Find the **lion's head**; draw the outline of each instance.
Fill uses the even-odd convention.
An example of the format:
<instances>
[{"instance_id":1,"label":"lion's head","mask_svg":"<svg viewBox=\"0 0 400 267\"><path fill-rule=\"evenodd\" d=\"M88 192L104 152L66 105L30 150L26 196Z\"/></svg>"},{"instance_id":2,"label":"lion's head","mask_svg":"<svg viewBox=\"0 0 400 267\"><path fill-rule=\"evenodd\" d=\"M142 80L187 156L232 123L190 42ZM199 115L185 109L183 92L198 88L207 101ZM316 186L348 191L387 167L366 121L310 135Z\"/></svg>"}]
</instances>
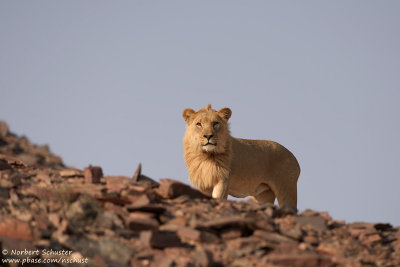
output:
<instances>
[{"instance_id":1,"label":"lion's head","mask_svg":"<svg viewBox=\"0 0 400 267\"><path fill-rule=\"evenodd\" d=\"M183 112L183 117L187 125L185 136L185 145L189 146L196 151L207 153L224 153L227 147L227 143L230 139L230 135L228 121L232 113L229 108L224 108L218 111L212 108L210 104L196 112L192 109L185 109Z\"/></svg>"}]
</instances>

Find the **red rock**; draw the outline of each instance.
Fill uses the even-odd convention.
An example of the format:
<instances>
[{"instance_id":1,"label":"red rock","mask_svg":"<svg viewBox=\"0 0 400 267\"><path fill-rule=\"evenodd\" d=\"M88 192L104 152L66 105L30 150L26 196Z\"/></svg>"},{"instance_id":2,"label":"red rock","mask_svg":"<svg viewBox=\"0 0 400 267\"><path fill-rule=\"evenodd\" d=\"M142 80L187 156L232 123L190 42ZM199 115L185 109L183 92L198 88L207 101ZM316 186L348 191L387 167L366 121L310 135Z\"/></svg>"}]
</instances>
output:
<instances>
[{"instance_id":1,"label":"red rock","mask_svg":"<svg viewBox=\"0 0 400 267\"><path fill-rule=\"evenodd\" d=\"M133 175L132 179L134 182L138 181L138 179L141 175L141 170L142 166L141 163L139 163L137 168L134 174Z\"/></svg>"},{"instance_id":2,"label":"red rock","mask_svg":"<svg viewBox=\"0 0 400 267\"><path fill-rule=\"evenodd\" d=\"M294 216L289 215L289 216L284 217L276 220L279 224L279 229L282 234L286 236L290 237L294 239L300 240L301 239L303 235L300 224L295 224L294 220Z\"/></svg>"},{"instance_id":3,"label":"red rock","mask_svg":"<svg viewBox=\"0 0 400 267\"><path fill-rule=\"evenodd\" d=\"M130 206L132 208L138 208L149 205L150 204L153 202L151 198L147 195L145 194L143 194L135 200Z\"/></svg>"},{"instance_id":4,"label":"red rock","mask_svg":"<svg viewBox=\"0 0 400 267\"><path fill-rule=\"evenodd\" d=\"M5 248L8 252L7 256L10 256L10 252L11 250L24 251L26 250L29 254L30 251L35 252L38 248L29 241L27 241L20 239L13 238L2 235L0 235L0 250L1 248L0 255L0 261L3 256L6 256L2 253ZM17 255L16 258L25 258L28 256L24 255ZM18 265L3 265L5 266L16 266ZM3 266L1 263L0 266ZM40 254L40 249L39 252Z\"/></svg>"},{"instance_id":5,"label":"red rock","mask_svg":"<svg viewBox=\"0 0 400 267\"><path fill-rule=\"evenodd\" d=\"M2 121L0 121L0 138L3 138L7 136L9 131L9 127L6 122Z\"/></svg>"},{"instance_id":6,"label":"red rock","mask_svg":"<svg viewBox=\"0 0 400 267\"><path fill-rule=\"evenodd\" d=\"M4 159L6 160L8 164L18 167L25 167L27 166L24 162L17 158L9 155L0 154L0 159Z\"/></svg>"},{"instance_id":7,"label":"red rock","mask_svg":"<svg viewBox=\"0 0 400 267\"><path fill-rule=\"evenodd\" d=\"M353 229L364 229L372 231L372 230L376 230L374 226L374 224L361 222L355 222L348 225L348 226Z\"/></svg>"},{"instance_id":8,"label":"red rock","mask_svg":"<svg viewBox=\"0 0 400 267\"><path fill-rule=\"evenodd\" d=\"M12 169L12 168L5 159L0 159L0 170L5 170L10 169L8 170Z\"/></svg>"},{"instance_id":9,"label":"red rock","mask_svg":"<svg viewBox=\"0 0 400 267\"><path fill-rule=\"evenodd\" d=\"M158 267L171 267L176 266L176 265L173 259L170 258L166 253L160 252L155 254L154 261L153 261L151 266Z\"/></svg>"},{"instance_id":10,"label":"red rock","mask_svg":"<svg viewBox=\"0 0 400 267\"><path fill-rule=\"evenodd\" d=\"M152 246L151 245L150 241L152 236L152 231L144 231L140 232L140 240L142 244L148 247Z\"/></svg>"},{"instance_id":11,"label":"red rock","mask_svg":"<svg viewBox=\"0 0 400 267\"><path fill-rule=\"evenodd\" d=\"M92 224L96 219L101 211L100 207L100 203L91 197L92 196L81 194L75 201L69 205L65 211L64 215L68 222L68 230L77 234L78 234L78 231L82 231L86 225Z\"/></svg>"},{"instance_id":12,"label":"red rock","mask_svg":"<svg viewBox=\"0 0 400 267\"><path fill-rule=\"evenodd\" d=\"M303 267L332 267L337 265L331 261L328 257L309 254L290 254L288 255L271 255L267 256L267 262L279 266Z\"/></svg>"},{"instance_id":13,"label":"red rock","mask_svg":"<svg viewBox=\"0 0 400 267\"><path fill-rule=\"evenodd\" d=\"M364 234L366 230L365 229L351 228L348 230L351 235L356 237L360 236L363 232Z\"/></svg>"},{"instance_id":14,"label":"red rock","mask_svg":"<svg viewBox=\"0 0 400 267\"><path fill-rule=\"evenodd\" d=\"M380 235L378 234L374 234L370 235L367 235L363 238L362 243L369 246L370 245L374 243L377 243L382 241L382 239Z\"/></svg>"},{"instance_id":15,"label":"red rock","mask_svg":"<svg viewBox=\"0 0 400 267\"><path fill-rule=\"evenodd\" d=\"M134 185L129 185L125 190L121 191L121 196L132 197L137 198L137 197L142 195L147 189L143 187Z\"/></svg>"},{"instance_id":16,"label":"red rock","mask_svg":"<svg viewBox=\"0 0 400 267\"><path fill-rule=\"evenodd\" d=\"M68 184L73 184L74 186L77 185L81 187L81 189L84 189L84 185L83 187L84 179L82 175L82 177L78 176L73 176L69 177L64 177L68 182Z\"/></svg>"},{"instance_id":17,"label":"red rock","mask_svg":"<svg viewBox=\"0 0 400 267\"><path fill-rule=\"evenodd\" d=\"M274 211L273 216L276 217L281 217L289 215L293 215L297 213L297 209L294 207L290 205L285 203L286 204L284 204Z\"/></svg>"},{"instance_id":18,"label":"red rock","mask_svg":"<svg viewBox=\"0 0 400 267\"><path fill-rule=\"evenodd\" d=\"M143 267L148 266L147 264L145 265L142 263L143 262L137 259L131 259L130 266L131 267ZM144 260L147 262L148 262L148 260ZM96 266L98 265L93 265Z\"/></svg>"},{"instance_id":19,"label":"red rock","mask_svg":"<svg viewBox=\"0 0 400 267\"><path fill-rule=\"evenodd\" d=\"M26 176L18 172L13 172L9 170L7 170L5 171L0 173L0 187L6 188L9 189L14 188L22 184L22 179L26 178Z\"/></svg>"},{"instance_id":20,"label":"red rock","mask_svg":"<svg viewBox=\"0 0 400 267\"><path fill-rule=\"evenodd\" d=\"M301 225L306 226L318 231L325 231L327 230L326 221L327 221L324 217L320 216L299 216L295 218L295 222Z\"/></svg>"},{"instance_id":21,"label":"red rock","mask_svg":"<svg viewBox=\"0 0 400 267\"><path fill-rule=\"evenodd\" d=\"M21 221L13 218L2 218L0 221L0 235L2 235L13 238L20 239L27 241L32 241L36 238L34 238L34 234L30 225L26 222Z\"/></svg>"},{"instance_id":22,"label":"red rock","mask_svg":"<svg viewBox=\"0 0 400 267\"><path fill-rule=\"evenodd\" d=\"M234 215L236 216L231 216L227 217L217 218L202 222L197 223L195 227L198 229L207 229L211 228L216 229L221 229L227 227L232 227L245 228L254 224L254 219L252 218L244 218L241 216Z\"/></svg>"},{"instance_id":23,"label":"red rock","mask_svg":"<svg viewBox=\"0 0 400 267\"><path fill-rule=\"evenodd\" d=\"M187 220L183 217L176 217L168 221L168 225L169 224L180 226L185 226L187 224Z\"/></svg>"},{"instance_id":24,"label":"red rock","mask_svg":"<svg viewBox=\"0 0 400 267\"><path fill-rule=\"evenodd\" d=\"M157 230L159 226L159 224L157 220L150 218L145 218L147 219L141 218L130 218L132 219L128 219L127 225L129 229L136 231L151 230Z\"/></svg>"},{"instance_id":25,"label":"red rock","mask_svg":"<svg viewBox=\"0 0 400 267\"><path fill-rule=\"evenodd\" d=\"M132 184L133 182L131 178L124 176L106 176L105 179L107 185L116 184L120 184L126 186L128 186Z\"/></svg>"},{"instance_id":26,"label":"red rock","mask_svg":"<svg viewBox=\"0 0 400 267\"><path fill-rule=\"evenodd\" d=\"M374 227L376 230L383 231L389 231L393 230L393 226L391 224L387 223L377 223L379 224L375 224Z\"/></svg>"},{"instance_id":27,"label":"red rock","mask_svg":"<svg viewBox=\"0 0 400 267\"><path fill-rule=\"evenodd\" d=\"M110 202L106 202L105 204L104 202L104 208L110 212L114 213L122 218L126 216L127 216L128 213L122 207L118 205L116 205Z\"/></svg>"},{"instance_id":28,"label":"red rock","mask_svg":"<svg viewBox=\"0 0 400 267\"><path fill-rule=\"evenodd\" d=\"M318 244L318 239L314 236L309 235L305 236L303 240L304 240L304 242L309 244L314 245Z\"/></svg>"},{"instance_id":29,"label":"red rock","mask_svg":"<svg viewBox=\"0 0 400 267\"><path fill-rule=\"evenodd\" d=\"M38 155L32 154L22 153L17 155L17 158L24 162L26 165L31 166L37 166L38 161L40 160Z\"/></svg>"},{"instance_id":30,"label":"red rock","mask_svg":"<svg viewBox=\"0 0 400 267\"><path fill-rule=\"evenodd\" d=\"M194 258L195 266L204 267L214 266L213 265L213 254L208 250L201 247L197 247L194 253Z\"/></svg>"},{"instance_id":31,"label":"red rock","mask_svg":"<svg viewBox=\"0 0 400 267\"><path fill-rule=\"evenodd\" d=\"M201 240L203 243L216 244L220 243L221 240L220 239L218 236L210 232L204 231L202 231L201 234Z\"/></svg>"},{"instance_id":32,"label":"red rock","mask_svg":"<svg viewBox=\"0 0 400 267\"><path fill-rule=\"evenodd\" d=\"M70 178L72 179L68 179L68 181L67 185L63 184L65 188L58 189L57 192L62 191L67 191L64 193L72 193L87 194L93 196L91 197L106 195L106 193L104 193L104 185L98 184L88 184L84 183L84 179L82 178Z\"/></svg>"},{"instance_id":33,"label":"red rock","mask_svg":"<svg viewBox=\"0 0 400 267\"><path fill-rule=\"evenodd\" d=\"M95 184L100 183L100 179L103 177L103 173L102 168L97 166L93 166L89 165L90 166L84 169L84 174L85 182L91 184Z\"/></svg>"},{"instance_id":34,"label":"red rock","mask_svg":"<svg viewBox=\"0 0 400 267\"><path fill-rule=\"evenodd\" d=\"M303 251L309 250L313 250L312 249L311 245L303 242L301 242L300 244L299 242L298 248Z\"/></svg>"},{"instance_id":35,"label":"red rock","mask_svg":"<svg viewBox=\"0 0 400 267\"><path fill-rule=\"evenodd\" d=\"M52 225L56 228L58 228L60 224L60 215L57 213L51 213L49 214L48 215L48 219Z\"/></svg>"},{"instance_id":36,"label":"red rock","mask_svg":"<svg viewBox=\"0 0 400 267\"><path fill-rule=\"evenodd\" d=\"M241 237L242 233L243 232L239 229L235 228L230 228L232 229L224 229L220 234L221 238L225 240L234 239L240 237Z\"/></svg>"},{"instance_id":37,"label":"red rock","mask_svg":"<svg viewBox=\"0 0 400 267\"><path fill-rule=\"evenodd\" d=\"M130 202L132 201L128 198L119 196L118 194L106 194L104 195L95 195L95 198L100 201L105 202L110 202L114 204L120 205L124 205L132 203Z\"/></svg>"},{"instance_id":38,"label":"red rock","mask_svg":"<svg viewBox=\"0 0 400 267\"><path fill-rule=\"evenodd\" d=\"M142 166L140 162L132 178L132 181L141 185L147 188L151 188L158 187L159 185L159 183L149 177L146 176L141 174L141 170Z\"/></svg>"},{"instance_id":39,"label":"red rock","mask_svg":"<svg viewBox=\"0 0 400 267\"><path fill-rule=\"evenodd\" d=\"M331 220L327 222L327 225L329 229L338 228L339 228L346 224L347 223L343 220Z\"/></svg>"},{"instance_id":40,"label":"red rock","mask_svg":"<svg viewBox=\"0 0 400 267\"><path fill-rule=\"evenodd\" d=\"M234 251L241 256L252 253L258 249L262 248L260 247L265 247L266 243L261 241L260 243L260 239L253 236L248 236L250 237L245 237L233 239L227 241L227 246L228 250L233 251Z\"/></svg>"},{"instance_id":41,"label":"red rock","mask_svg":"<svg viewBox=\"0 0 400 267\"><path fill-rule=\"evenodd\" d=\"M133 212L129 213L128 218L135 219L142 219L155 218L155 214L147 212L143 212L137 211L138 212Z\"/></svg>"},{"instance_id":42,"label":"red rock","mask_svg":"<svg viewBox=\"0 0 400 267\"><path fill-rule=\"evenodd\" d=\"M3 187L1 181L0 183L0 199L9 199L10 197L10 190L7 188Z\"/></svg>"},{"instance_id":43,"label":"red rock","mask_svg":"<svg viewBox=\"0 0 400 267\"><path fill-rule=\"evenodd\" d=\"M22 175L22 174L18 172L16 172L12 173L9 177L9 180L12 184L13 187L16 187L22 184L22 180L27 178L27 176L26 175Z\"/></svg>"},{"instance_id":44,"label":"red rock","mask_svg":"<svg viewBox=\"0 0 400 267\"><path fill-rule=\"evenodd\" d=\"M307 209L305 210L298 215L303 216L318 216L319 214L319 212L313 210Z\"/></svg>"},{"instance_id":45,"label":"red rock","mask_svg":"<svg viewBox=\"0 0 400 267\"><path fill-rule=\"evenodd\" d=\"M52 177L51 179L52 174L49 173L44 171L39 171L38 173L37 171L36 178L40 181L42 181L46 183L47 181L47 184L50 180L51 182Z\"/></svg>"},{"instance_id":46,"label":"red rock","mask_svg":"<svg viewBox=\"0 0 400 267\"><path fill-rule=\"evenodd\" d=\"M254 224L255 227L253 228L260 229L266 231L274 232L275 230L275 228L269 219L260 219L255 218L255 221L251 224Z\"/></svg>"},{"instance_id":47,"label":"red rock","mask_svg":"<svg viewBox=\"0 0 400 267\"><path fill-rule=\"evenodd\" d=\"M301 229L298 225L296 225L292 227L294 228L287 228L283 230L281 230L281 233L289 237L297 240L301 240L303 236L303 233Z\"/></svg>"},{"instance_id":48,"label":"red rock","mask_svg":"<svg viewBox=\"0 0 400 267\"><path fill-rule=\"evenodd\" d=\"M281 235L277 233L270 232L261 230L257 230L252 234L256 237L258 237L263 240L267 242L271 247L275 247L282 243L294 244L298 243L294 240L285 236Z\"/></svg>"},{"instance_id":49,"label":"red rock","mask_svg":"<svg viewBox=\"0 0 400 267\"><path fill-rule=\"evenodd\" d=\"M105 259L100 255L94 255L93 260L93 266L100 267L109 267L109 265L107 264Z\"/></svg>"},{"instance_id":50,"label":"red rock","mask_svg":"<svg viewBox=\"0 0 400 267\"><path fill-rule=\"evenodd\" d=\"M182 195L187 195L191 198L210 198L199 191L187 185L175 180L169 179L161 179L161 184L157 190L157 193L161 195L164 198L172 199Z\"/></svg>"},{"instance_id":51,"label":"red rock","mask_svg":"<svg viewBox=\"0 0 400 267\"><path fill-rule=\"evenodd\" d=\"M165 207L159 204L155 203L154 202L152 198L148 195L147 194L143 194L143 195L139 197L131 204L126 206L129 211L145 211L157 213L161 213L165 211Z\"/></svg>"},{"instance_id":52,"label":"red rock","mask_svg":"<svg viewBox=\"0 0 400 267\"><path fill-rule=\"evenodd\" d=\"M50 220L49 222L48 216L47 216L43 214L35 214L33 215L34 221L34 226L39 228L47 230L48 229L50 225Z\"/></svg>"},{"instance_id":53,"label":"red rock","mask_svg":"<svg viewBox=\"0 0 400 267\"><path fill-rule=\"evenodd\" d=\"M189 227L179 227L177 231L177 234L182 241L185 242L200 242L201 240L201 232L197 230L193 229Z\"/></svg>"},{"instance_id":54,"label":"red rock","mask_svg":"<svg viewBox=\"0 0 400 267\"><path fill-rule=\"evenodd\" d=\"M332 219L332 217L327 213L329 212L321 212L318 214L327 220L327 221L331 221Z\"/></svg>"},{"instance_id":55,"label":"red rock","mask_svg":"<svg viewBox=\"0 0 400 267\"><path fill-rule=\"evenodd\" d=\"M180 266L184 267L190 266L194 266L193 261L192 249L189 247L168 247L164 249L165 254L170 258L174 260L176 266L180 267Z\"/></svg>"},{"instance_id":56,"label":"red rock","mask_svg":"<svg viewBox=\"0 0 400 267\"><path fill-rule=\"evenodd\" d=\"M14 187L13 183L9 180L9 173L0 173L0 187L6 189L10 189Z\"/></svg>"},{"instance_id":57,"label":"red rock","mask_svg":"<svg viewBox=\"0 0 400 267\"><path fill-rule=\"evenodd\" d=\"M340 243L336 242L329 242L323 241L325 242L321 242L316 249L316 251L322 254L338 257L344 257L345 255L344 249L342 245Z\"/></svg>"},{"instance_id":58,"label":"red rock","mask_svg":"<svg viewBox=\"0 0 400 267\"><path fill-rule=\"evenodd\" d=\"M134 213L130 213L128 217L124 218L126 226L130 229L135 231L152 230L157 230L159 226L159 222L155 219L154 219L152 214L140 212L136 212Z\"/></svg>"},{"instance_id":59,"label":"red rock","mask_svg":"<svg viewBox=\"0 0 400 267\"><path fill-rule=\"evenodd\" d=\"M54 193L50 190L46 188L39 187L34 185L33 185L21 190L21 193L26 196L33 196L37 197L41 199L48 200L54 200L55 198L55 197Z\"/></svg>"},{"instance_id":60,"label":"red rock","mask_svg":"<svg viewBox=\"0 0 400 267\"><path fill-rule=\"evenodd\" d=\"M81 170L75 169L65 169L60 171L59 172L60 176L64 178L78 177L82 177L84 176Z\"/></svg>"},{"instance_id":61,"label":"red rock","mask_svg":"<svg viewBox=\"0 0 400 267\"><path fill-rule=\"evenodd\" d=\"M59 224L58 228L56 228L56 232L55 230L52 235L52 239L59 241L65 238L64 234L67 229L68 225L68 221L63 219Z\"/></svg>"},{"instance_id":62,"label":"red rock","mask_svg":"<svg viewBox=\"0 0 400 267\"><path fill-rule=\"evenodd\" d=\"M167 247L178 247L182 246L181 240L177 237L176 233L167 231L142 231L140 234L140 239L143 244L150 247L154 248L163 249Z\"/></svg>"}]
</instances>

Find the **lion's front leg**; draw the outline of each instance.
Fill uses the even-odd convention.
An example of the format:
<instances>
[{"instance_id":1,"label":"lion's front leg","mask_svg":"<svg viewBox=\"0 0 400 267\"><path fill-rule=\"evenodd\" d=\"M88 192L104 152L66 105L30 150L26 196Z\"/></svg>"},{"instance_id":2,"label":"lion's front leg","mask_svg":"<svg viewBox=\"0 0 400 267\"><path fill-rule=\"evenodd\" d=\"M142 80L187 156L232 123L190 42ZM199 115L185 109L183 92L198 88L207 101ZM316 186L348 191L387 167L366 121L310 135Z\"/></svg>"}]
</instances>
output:
<instances>
[{"instance_id":1,"label":"lion's front leg","mask_svg":"<svg viewBox=\"0 0 400 267\"><path fill-rule=\"evenodd\" d=\"M214 187L212 192L212 196L213 198L222 199L227 199L228 195L229 183L230 182L226 179L222 180L220 180Z\"/></svg>"}]
</instances>

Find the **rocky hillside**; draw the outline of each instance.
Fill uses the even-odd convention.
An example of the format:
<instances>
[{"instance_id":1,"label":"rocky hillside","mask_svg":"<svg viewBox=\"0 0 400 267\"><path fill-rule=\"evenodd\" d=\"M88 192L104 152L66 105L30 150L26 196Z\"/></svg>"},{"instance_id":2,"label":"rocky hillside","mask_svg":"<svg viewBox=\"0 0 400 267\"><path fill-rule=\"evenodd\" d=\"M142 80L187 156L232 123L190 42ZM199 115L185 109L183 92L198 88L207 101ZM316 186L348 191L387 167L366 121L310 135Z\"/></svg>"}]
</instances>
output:
<instances>
[{"instance_id":1,"label":"rocky hillside","mask_svg":"<svg viewBox=\"0 0 400 267\"><path fill-rule=\"evenodd\" d=\"M350 224L332 219L327 213L308 210L298 213L289 207L278 207L267 204L259 204L249 201L217 201L182 183L167 178L157 182L141 174L140 165L132 177L110 176L104 177L101 168L90 166L82 170L65 167L60 158L51 154L46 146L37 146L30 143L28 139L11 134L5 122L0 123L0 266L202 266L400 266L400 228L381 223L354 223Z\"/></svg>"}]
</instances>

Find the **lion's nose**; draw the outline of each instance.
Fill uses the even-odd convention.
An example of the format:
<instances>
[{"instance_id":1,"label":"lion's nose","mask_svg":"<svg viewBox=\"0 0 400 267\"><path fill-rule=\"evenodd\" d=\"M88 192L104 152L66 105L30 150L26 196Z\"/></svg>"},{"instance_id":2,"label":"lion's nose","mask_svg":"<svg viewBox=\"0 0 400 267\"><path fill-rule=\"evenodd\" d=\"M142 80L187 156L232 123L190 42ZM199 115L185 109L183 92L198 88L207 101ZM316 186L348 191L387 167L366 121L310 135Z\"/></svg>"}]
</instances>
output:
<instances>
[{"instance_id":1,"label":"lion's nose","mask_svg":"<svg viewBox=\"0 0 400 267\"><path fill-rule=\"evenodd\" d=\"M212 135L204 135L205 139L206 137L208 141L209 140L214 136Z\"/></svg>"}]
</instances>

